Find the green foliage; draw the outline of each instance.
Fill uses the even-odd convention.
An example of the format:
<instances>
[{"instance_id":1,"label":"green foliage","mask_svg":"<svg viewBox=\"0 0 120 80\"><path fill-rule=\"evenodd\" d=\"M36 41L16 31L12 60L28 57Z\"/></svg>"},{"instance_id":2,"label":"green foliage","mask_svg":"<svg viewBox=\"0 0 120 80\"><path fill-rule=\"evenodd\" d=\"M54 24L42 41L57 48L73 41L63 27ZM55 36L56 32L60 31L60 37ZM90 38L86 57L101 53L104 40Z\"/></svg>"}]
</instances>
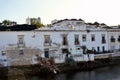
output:
<instances>
[{"instance_id":1,"label":"green foliage","mask_svg":"<svg viewBox=\"0 0 120 80\"><path fill-rule=\"evenodd\" d=\"M44 24L40 23L39 21L34 18L32 18L31 21L31 25L34 25L38 27L36 28L44 27Z\"/></svg>"},{"instance_id":2,"label":"green foliage","mask_svg":"<svg viewBox=\"0 0 120 80\"><path fill-rule=\"evenodd\" d=\"M35 24L37 27L38 28L44 27L45 26L41 23L37 22Z\"/></svg>"},{"instance_id":3,"label":"green foliage","mask_svg":"<svg viewBox=\"0 0 120 80\"><path fill-rule=\"evenodd\" d=\"M10 25L11 21L9 20L5 20L1 23L5 26Z\"/></svg>"},{"instance_id":4,"label":"green foliage","mask_svg":"<svg viewBox=\"0 0 120 80\"><path fill-rule=\"evenodd\" d=\"M86 46L82 46L82 49L85 50L86 48Z\"/></svg>"},{"instance_id":5,"label":"green foliage","mask_svg":"<svg viewBox=\"0 0 120 80\"><path fill-rule=\"evenodd\" d=\"M52 24L47 24L47 27L53 27Z\"/></svg>"},{"instance_id":6,"label":"green foliage","mask_svg":"<svg viewBox=\"0 0 120 80\"><path fill-rule=\"evenodd\" d=\"M71 66L77 65L76 64L76 63L73 58L72 56L68 57L65 57L65 63Z\"/></svg>"}]
</instances>

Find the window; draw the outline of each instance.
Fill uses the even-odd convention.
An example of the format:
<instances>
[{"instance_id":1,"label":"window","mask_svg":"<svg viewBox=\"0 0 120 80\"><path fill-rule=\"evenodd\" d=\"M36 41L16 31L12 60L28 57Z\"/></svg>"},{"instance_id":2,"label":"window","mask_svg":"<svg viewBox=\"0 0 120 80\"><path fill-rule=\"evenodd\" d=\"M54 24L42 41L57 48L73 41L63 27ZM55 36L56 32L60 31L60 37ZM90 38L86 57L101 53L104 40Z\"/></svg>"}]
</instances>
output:
<instances>
[{"instance_id":1,"label":"window","mask_svg":"<svg viewBox=\"0 0 120 80\"><path fill-rule=\"evenodd\" d=\"M76 22L77 25L78 23L78 25L82 23L80 22Z\"/></svg>"},{"instance_id":2,"label":"window","mask_svg":"<svg viewBox=\"0 0 120 80\"><path fill-rule=\"evenodd\" d=\"M97 47L97 51L99 52L100 51L100 47Z\"/></svg>"},{"instance_id":3,"label":"window","mask_svg":"<svg viewBox=\"0 0 120 80\"><path fill-rule=\"evenodd\" d=\"M18 35L18 42L19 44L23 44L24 42L24 35Z\"/></svg>"},{"instance_id":4,"label":"window","mask_svg":"<svg viewBox=\"0 0 120 80\"><path fill-rule=\"evenodd\" d=\"M102 49L104 53L105 50L105 47L103 45Z\"/></svg>"},{"instance_id":5,"label":"window","mask_svg":"<svg viewBox=\"0 0 120 80\"><path fill-rule=\"evenodd\" d=\"M91 41L95 41L95 35L93 33L91 36Z\"/></svg>"},{"instance_id":6,"label":"window","mask_svg":"<svg viewBox=\"0 0 120 80\"><path fill-rule=\"evenodd\" d=\"M96 50L95 49L95 47L92 47L92 51Z\"/></svg>"},{"instance_id":7,"label":"window","mask_svg":"<svg viewBox=\"0 0 120 80\"><path fill-rule=\"evenodd\" d=\"M2 56L6 55L5 51L2 51Z\"/></svg>"},{"instance_id":8,"label":"window","mask_svg":"<svg viewBox=\"0 0 120 80\"><path fill-rule=\"evenodd\" d=\"M51 42L52 42L50 38L50 35L44 35L44 41L45 39L44 44L44 46L51 46Z\"/></svg>"},{"instance_id":9,"label":"window","mask_svg":"<svg viewBox=\"0 0 120 80\"><path fill-rule=\"evenodd\" d=\"M75 45L79 45L79 35L74 35L75 38L73 39L75 39L74 42Z\"/></svg>"},{"instance_id":10,"label":"window","mask_svg":"<svg viewBox=\"0 0 120 80\"><path fill-rule=\"evenodd\" d=\"M44 35L45 43L50 43L50 35Z\"/></svg>"},{"instance_id":11,"label":"window","mask_svg":"<svg viewBox=\"0 0 120 80\"><path fill-rule=\"evenodd\" d=\"M25 53L24 52L23 50L19 50L19 53L20 55Z\"/></svg>"},{"instance_id":12,"label":"window","mask_svg":"<svg viewBox=\"0 0 120 80\"><path fill-rule=\"evenodd\" d=\"M86 35L84 35L86 34L82 35L82 41L85 42L86 40Z\"/></svg>"},{"instance_id":13,"label":"window","mask_svg":"<svg viewBox=\"0 0 120 80\"><path fill-rule=\"evenodd\" d=\"M45 58L49 58L49 49L44 49L44 54Z\"/></svg>"},{"instance_id":14,"label":"window","mask_svg":"<svg viewBox=\"0 0 120 80\"><path fill-rule=\"evenodd\" d=\"M102 44L106 43L105 36L105 34L102 34Z\"/></svg>"},{"instance_id":15,"label":"window","mask_svg":"<svg viewBox=\"0 0 120 80\"><path fill-rule=\"evenodd\" d=\"M118 36L118 42L120 42L120 36Z\"/></svg>"},{"instance_id":16,"label":"window","mask_svg":"<svg viewBox=\"0 0 120 80\"><path fill-rule=\"evenodd\" d=\"M19 38L19 44L23 44L23 38Z\"/></svg>"},{"instance_id":17,"label":"window","mask_svg":"<svg viewBox=\"0 0 120 80\"><path fill-rule=\"evenodd\" d=\"M63 35L63 45L68 45L67 39L67 35Z\"/></svg>"},{"instance_id":18,"label":"window","mask_svg":"<svg viewBox=\"0 0 120 80\"><path fill-rule=\"evenodd\" d=\"M24 47L25 46L24 39L24 35L18 35L18 45L17 43L18 47Z\"/></svg>"},{"instance_id":19,"label":"window","mask_svg":"<svg viewBox=\"0 0 120 80\"><path fill-rule=\"evenodd\" d=\"M68 53L68 49L62 49L62 53Z\"/></svg>"},{"instance_id":20,"label":"window","mask_svg":"<svg viewBox=\"0 0 120 80\"><path fill-rule=\"evenodd\" d=\"M111 38L111 42L115 42L115 39L112 35Z\"/></svg>"}]
</instances>

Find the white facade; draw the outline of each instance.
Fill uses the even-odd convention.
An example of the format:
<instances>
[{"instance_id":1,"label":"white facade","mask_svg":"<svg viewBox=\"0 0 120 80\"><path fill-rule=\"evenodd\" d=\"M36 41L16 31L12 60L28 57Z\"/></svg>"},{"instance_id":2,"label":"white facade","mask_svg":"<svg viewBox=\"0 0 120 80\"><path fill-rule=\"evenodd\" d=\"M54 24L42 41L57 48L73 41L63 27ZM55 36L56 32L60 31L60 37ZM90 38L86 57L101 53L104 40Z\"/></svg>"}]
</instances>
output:
<instances>
[{"instance_id":1,"label":"white facade","mask_svg":"<svg viewBox=\"0 0 120 80\"><path fill-rule=\"evenodd\" d=\"M74 60L77 61L93 61L94 59L94 54L87 54L83 54L83 50L82 47L86 45L86 49L98 52L104 52L113 49L120 49L120 43L118 42L112 43L110 42L110 38L112 35L116 38L116 42L120 33L120 31L119 30L115 30L115 31L102 28L97 28L94 26L93 26L86 24L85 23L83 20L64 20L53 24L52 27L47 27L39 29L40 30L31 31L7 32L0 32L0 51L4 51L13 46L18 45L18 42L22 43L29 48L36 48L40 50L41 52L41 57L47 57L45 58L53 57L55 58L55 62L57 63L61 63L65 62L65 57L68 52L72 55ZM35 55L31 56L31 59L35 57L33 56ZM32 61L35 63L37 62ZM115 47L115 48L113 47L114 45ZM89 55L89 57L87 56ZM24 38L21 38L22 37Z\"/></svg>"},{"instance_id":2,"label":"white facade","mask_svg":"<svg viewBox=\"0 0 120 80\"><path fill-rule=\"evenodd\" d=\"M108 32L108 42L109 50L114 50L112 51L116 50L120 50L120 29L109 29L107 30Z\"/></svg>"},{"instance_id":3,"label":"white facade","mask_svg":"<svg viewBox=\"0 0 120 80\"><path fill-rule=\"evenodd\" d=\"M78 57L73 58L77 61L82 61L86 59L83 54L82 48L80 47L85 46L88 48L86 49L92 50L93 48L97 51L98 51L98 47L99 47L99 51L102 52L103 50L103 46L105 50L108 50L108 45L107 40L106 43L102 44L101 41L101 37L104 33L105 37L105 39L107 39L107 32L105 31L91 31L88 33L87 31L77 30L64 31L64 30L57 31L51 30L47 31L47 30L45 31L30 31L26 32L28 31L20 32L0 32L1 39L0 44L1 44L0 48L1 51L6 50L6 49L15 45L17 45L18 41L18 36L20 35L24 35L24 42L27 47L40 49L42 52L42 57L47 57L48 54L48 57L53 56L53 57L56 56L56 58L55 62L58 63L64 62L65 54L66 51L63 50L65 50L69 51L74 56L80 56L81 54L81 59L80 57L76 58ZM78 36L79 43L77 44L75 44L75 35L79 35ZM67 44L65 46L63 43L63 36L67 36L66 37ZM45 37L46 35L49 36L50 40L47 41L49 42L45 42ZM92 34L93 35L95 35L95 41L91 41ZM86 35L86 40L83 40L83 35Z\"/></svg>"}]
</instances>

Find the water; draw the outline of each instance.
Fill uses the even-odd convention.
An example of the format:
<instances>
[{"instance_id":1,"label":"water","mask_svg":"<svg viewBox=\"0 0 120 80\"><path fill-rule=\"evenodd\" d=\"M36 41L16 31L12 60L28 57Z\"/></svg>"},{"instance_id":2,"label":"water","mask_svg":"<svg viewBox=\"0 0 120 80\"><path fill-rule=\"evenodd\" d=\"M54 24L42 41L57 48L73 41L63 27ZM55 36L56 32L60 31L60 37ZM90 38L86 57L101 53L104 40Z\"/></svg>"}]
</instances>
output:
<instances>
[{"instance_id":1,"label":"water","mask_svg":"<svg viewBox=\"0 0 120 80\"><path fill-rule=\"evenodd\" d=\"M53 77L54 76L50 77L52 76L45 76L47 75L40 77L42 76L26 76L28 77L24 76L18 76L20 77L16 76L12 77L13 78L8 78L8 80L120 80L120 65L116 65L118 66L106 67L97 69L90 71L84 71L78 72L74 72L63 74L58 75ZM0 79L0 80L4 80L5 79Z\"/></svg>"}]
</instances>

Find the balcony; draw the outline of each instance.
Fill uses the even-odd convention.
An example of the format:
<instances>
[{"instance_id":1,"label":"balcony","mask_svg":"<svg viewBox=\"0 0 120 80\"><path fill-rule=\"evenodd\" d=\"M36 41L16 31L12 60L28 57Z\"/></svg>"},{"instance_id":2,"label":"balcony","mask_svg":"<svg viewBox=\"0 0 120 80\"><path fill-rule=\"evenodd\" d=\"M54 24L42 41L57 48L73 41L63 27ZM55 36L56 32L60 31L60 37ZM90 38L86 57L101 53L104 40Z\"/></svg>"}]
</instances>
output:
<instances>
[{"instance_id":1,"label":"balcony","mask_svg":"<svg viewBox=\"0 0 120 80\"><path fill-rule=\"evenodd\" d=\"M25 43L23 41L22 43L18 42L17 45L19 47L25 47Z\"/></svg>"},{"instance_id":2,"label":"balcony","mask_svg":"<svg viewBox=\"0 0 120 80\"><path fill-rule=\"evenodd\" d=\"M51 46L51 43L49 42L44 42L44 46Z\"/></svg>"}]
</instances>

